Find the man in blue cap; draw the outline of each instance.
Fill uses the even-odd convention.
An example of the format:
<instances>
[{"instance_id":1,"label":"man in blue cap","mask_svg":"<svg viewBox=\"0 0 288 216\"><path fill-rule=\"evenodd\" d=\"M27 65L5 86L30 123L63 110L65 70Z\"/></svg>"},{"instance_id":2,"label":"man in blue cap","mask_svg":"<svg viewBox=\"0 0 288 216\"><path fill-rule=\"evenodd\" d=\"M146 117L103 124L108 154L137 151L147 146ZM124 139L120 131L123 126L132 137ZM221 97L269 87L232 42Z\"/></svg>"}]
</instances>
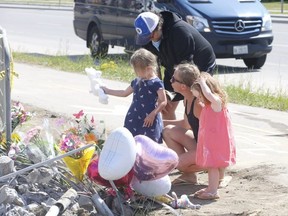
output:
<instances>
[{"instance_id":1,"label":"man in blue cap","mask_svg":"<svg viewBox=\"0 0 288 216\"><path fill-rule=\"evenodd\" d=\"M173 95L162 113L163 119L170 120L176 119L175 111L180 100L183 100L183 95L174 92L170 81L173 75L175 66L184 62L190 62L196 65L200 71L205 71L212 74L216 64L216 58L212 46L193 26L184 21L174 13L167 11L163 11L158 14L150 12L144 12L138 15L134 24L137 34L136 43L147 49L157 56L160 64L165 68L164 75L164 85L166 90L174 93L167 96Z\"/></svg>"}]
</instances>

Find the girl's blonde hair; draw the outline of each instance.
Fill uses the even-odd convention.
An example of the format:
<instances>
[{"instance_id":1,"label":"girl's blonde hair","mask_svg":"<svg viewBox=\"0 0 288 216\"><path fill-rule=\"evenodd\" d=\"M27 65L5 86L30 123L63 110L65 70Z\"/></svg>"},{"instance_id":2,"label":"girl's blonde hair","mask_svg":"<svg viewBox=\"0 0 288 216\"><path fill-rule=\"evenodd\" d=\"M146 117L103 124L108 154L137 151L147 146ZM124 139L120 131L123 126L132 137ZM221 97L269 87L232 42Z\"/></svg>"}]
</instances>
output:
<instances>
[{"instance_id":1,"label":"girl's blonde hair","mask_svg":"<svg viewBox=\"0 0 288 216\"><path fill-rule=\"evenodd\" d=\"M200 76L205 78L206 82L207 85L213 94L217 94L220 98L222 102L222 105L225 106L227 105L227 99L228 101L227 93L222 89L218 80L210 75L209 73L205 72L201 72ZM204 95L200 85L198 81L197 81L192 85L191 89L194 89L200 93L204 99L205 103L211 103Z\"/></svg>"},{"instance_id":2,"label":"girl's blonde hair","mask_svg":"<svg viewBox=\"0 0 288 216\"><path fill-rule=\"evenodd\" d=\"M157 59L155 55L151 52L143 48L139 48L141 49L136 50L133 54L130 59L130 64L135 68L139 68L144 69L149 66L154 67L152 68L156 71L158 66L157 61Z\"/></svg>"},{"instance_id":3,"label":"girl's blonde hair","mask_svg":"<svg viewBox=\"0 0 288 216\"><path fill-rule=\"evenodd\" d=\"M175 72L177 69L177 71L179 75L180 81L184 84L189 87L191 87L196 80L200 77L200 72L197 66L190 63L181 63L175 67Z\"/></svg>"}]
</instances>

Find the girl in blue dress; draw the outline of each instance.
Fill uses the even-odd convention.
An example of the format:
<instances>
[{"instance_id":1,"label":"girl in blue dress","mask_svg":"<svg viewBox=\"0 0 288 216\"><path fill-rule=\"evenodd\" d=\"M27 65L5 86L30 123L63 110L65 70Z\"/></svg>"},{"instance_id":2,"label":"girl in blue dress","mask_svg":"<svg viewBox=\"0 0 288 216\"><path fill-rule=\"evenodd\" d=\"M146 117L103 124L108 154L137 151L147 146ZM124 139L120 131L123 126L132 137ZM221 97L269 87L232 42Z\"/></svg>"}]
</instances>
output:
<instances>
[{"instance_id":1,"label":"girl in blue dress","mask_svg":"<svg viewBox=\"0 0 288 216\"><path fill-rule=\"evenodd\" d=\"M146 49L140 48L131 56L130 62L137 76L125 90L115 90L105 87L101 87L104 91L107 94L120 97L126 97L133 93L133 99L125 118L124 126L131 132L133 136L140 135L145 135L158 143L162 143L162 133L163 125L161 111L165 108L167 101L163 81L158 78L156 74L157 72L157 61L156 56Z\"/></svg>"}]
</instances>

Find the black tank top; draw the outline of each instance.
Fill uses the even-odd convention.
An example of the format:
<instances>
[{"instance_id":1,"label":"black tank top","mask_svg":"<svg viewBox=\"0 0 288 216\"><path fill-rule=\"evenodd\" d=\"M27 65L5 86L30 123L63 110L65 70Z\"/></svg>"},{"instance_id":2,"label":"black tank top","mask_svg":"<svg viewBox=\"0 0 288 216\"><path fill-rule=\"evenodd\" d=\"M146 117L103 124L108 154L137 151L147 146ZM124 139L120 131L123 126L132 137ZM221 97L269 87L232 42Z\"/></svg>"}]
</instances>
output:
<instances>
[{"instance_id":1,"label":"black tank top","mask_svg":"<svg viewBox=\"0 0 288 216\"><path fill-rule=\"evenodd\" d=\"M199 119L195 116L193 112L194 108L194 106L196 98L194 98L191 105L190 113L187 113L187 101L186 99L185 109L185 113L187 117L189 124L190 125L194 135L196 141L197 143L198 137L199 123Z\"/></svg>"}]
</instances>

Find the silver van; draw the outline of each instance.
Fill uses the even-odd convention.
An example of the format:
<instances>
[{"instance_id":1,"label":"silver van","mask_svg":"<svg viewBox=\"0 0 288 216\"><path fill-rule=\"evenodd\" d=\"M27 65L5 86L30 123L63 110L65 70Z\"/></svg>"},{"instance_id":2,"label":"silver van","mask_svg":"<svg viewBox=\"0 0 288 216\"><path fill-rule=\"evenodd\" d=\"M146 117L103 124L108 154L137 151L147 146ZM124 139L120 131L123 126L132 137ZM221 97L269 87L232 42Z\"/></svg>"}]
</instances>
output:
<instances>
[{"instance_id":1,"label":"silver van","mask_svg":"<svg viewBox=\"0 0 288 216\"><path fill-rule=\"evenodd\" d=\"M136 32L134 28L134 21L138 14L145 11L156 11L167 10L175 12L184 20L192 25L211 43L217 58L231 58L242 59L247 67L257 69L262 67L265 63L267 55L272 49L272 44L273 38L271 16L259 0L75 0L74 9L74 19L73 24L76 35L85 40L87 45L91 50L92 57L104 56L107 54L109 45L114 46L124 46L127 51L132 51L137 48L135 41Z\"/></svg>"}]
</instances>

